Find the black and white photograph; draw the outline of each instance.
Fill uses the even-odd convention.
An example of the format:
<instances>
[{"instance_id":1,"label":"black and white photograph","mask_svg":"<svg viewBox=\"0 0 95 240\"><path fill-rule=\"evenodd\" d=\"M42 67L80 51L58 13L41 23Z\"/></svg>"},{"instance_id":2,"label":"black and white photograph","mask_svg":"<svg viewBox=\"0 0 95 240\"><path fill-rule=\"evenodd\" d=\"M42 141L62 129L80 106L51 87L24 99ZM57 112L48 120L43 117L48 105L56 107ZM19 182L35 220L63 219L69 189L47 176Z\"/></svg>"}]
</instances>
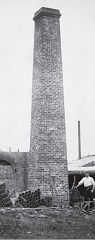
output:
<instances>
[{"instance_id":1,"label":"black and white photograph","mask_svg":"<svg viewBox=\"0 0 95 240\"><path fill-rule=\"evenodd\" d=\"M95 0L0 0L0 239L95 239Z\"/></svg>"}]
</instances>

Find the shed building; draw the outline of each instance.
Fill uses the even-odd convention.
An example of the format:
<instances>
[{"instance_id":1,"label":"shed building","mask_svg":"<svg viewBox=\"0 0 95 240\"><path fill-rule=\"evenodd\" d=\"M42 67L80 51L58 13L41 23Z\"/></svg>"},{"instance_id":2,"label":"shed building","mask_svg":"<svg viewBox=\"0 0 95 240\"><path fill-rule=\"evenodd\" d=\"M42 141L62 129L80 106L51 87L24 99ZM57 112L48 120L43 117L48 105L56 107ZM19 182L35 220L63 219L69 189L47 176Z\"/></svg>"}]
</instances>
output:
<instances>
[{"instance_id":1,"label":"shed building","mask_svg":"<svg viewBox=\"0 0 95 240\"><path fill-rule=\"evenodd\" d=\"M85 172L89 172L91 177L93 177L94 181L95 179L95 155L90 155L83 157L80 159L74 160L68 163L69 180L69 188L71 188L73 184L76 185L77 185L77 184L85 174Z\"/></svg>"}]
</instances>

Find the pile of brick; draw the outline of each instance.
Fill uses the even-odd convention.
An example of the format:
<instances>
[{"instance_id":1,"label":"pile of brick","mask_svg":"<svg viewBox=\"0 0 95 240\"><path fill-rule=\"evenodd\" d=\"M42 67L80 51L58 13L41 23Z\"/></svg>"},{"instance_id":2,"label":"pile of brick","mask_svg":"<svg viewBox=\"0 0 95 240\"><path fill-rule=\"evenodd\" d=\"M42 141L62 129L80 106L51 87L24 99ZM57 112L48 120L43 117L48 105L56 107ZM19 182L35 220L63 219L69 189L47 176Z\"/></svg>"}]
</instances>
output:
<instances>
[{"instance_id":1,"label":"pile of brick","mask_svg":"<svg viewBox=\"0 0 95 240\"><path fill-rule=\"evenodd\" d=\"M0 207L11 207L12 205L12 203L9 196L9 192L6 188L6 187L5 183L1 183L0 186Z\"/></svg>"},{"instance_id":2,"label":"pile of brick","mask_svg":"<svg viewBox=\"0 0 95 240\"><path fill-rule=\"evenodd\" d=\"M40 200L41 202L40 197L40 190L39 189L34 192L31 192L30 190L23 192L19 194L18 198L15 203L16 207L23 207L27 208L25 207L34 208L40 206Z\"/></svg>"},{"instance_id":3,"label":"pile of brick","mask_svg":"<svg viewBox=\"0 0 95 240\"><path fill-rule=\"evenodd\" d=\"M52 205L52 198L49 196L47 196L41 199L40 204L47 207L51 207Z\"/></svg>"},{"instance_id":4,"label":"pile of brick","mask_svg":"<svg viewBox=\"0 0 95 240\"><path fill-rule=\"evenodd\" d=\"M81 202L82 201L82 197L79 192L77 188L75 187L74 187L70 189L70 204L73 205L74 203Z\"/></svg>"}]
</instances>

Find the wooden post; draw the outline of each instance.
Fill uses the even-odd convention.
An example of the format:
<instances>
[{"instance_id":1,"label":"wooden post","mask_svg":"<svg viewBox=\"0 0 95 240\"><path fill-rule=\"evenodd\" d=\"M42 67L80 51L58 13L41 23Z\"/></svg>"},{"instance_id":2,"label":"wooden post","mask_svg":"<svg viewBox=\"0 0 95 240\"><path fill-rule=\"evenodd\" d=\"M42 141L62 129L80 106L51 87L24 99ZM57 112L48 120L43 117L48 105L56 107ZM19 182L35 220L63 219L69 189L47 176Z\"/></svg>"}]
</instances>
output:
<instances>
[{"instance_id":1,"label":"wooden post","mask_svg":"<svg viewBox=\"0 0 95 240\"><path fill-rule=\"evenodd\" d=\"M74 175L74 186L76 186L76 175Z\"/></svg>"}]
</instances>

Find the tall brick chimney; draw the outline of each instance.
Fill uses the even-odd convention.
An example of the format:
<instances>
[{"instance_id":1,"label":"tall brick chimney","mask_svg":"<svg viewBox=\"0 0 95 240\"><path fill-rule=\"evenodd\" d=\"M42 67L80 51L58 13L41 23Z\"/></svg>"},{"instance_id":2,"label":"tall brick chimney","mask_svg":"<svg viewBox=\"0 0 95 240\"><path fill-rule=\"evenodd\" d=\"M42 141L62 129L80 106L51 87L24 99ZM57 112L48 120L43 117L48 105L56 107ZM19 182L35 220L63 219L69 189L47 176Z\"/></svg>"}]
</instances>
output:
<instances>
[{"instance_id":1,"label":"tall brick chimney","mask_svg":"<svg viewBox=\"0 0 95 240\"><path fill-rule=\"evenodd\" d=\"M63 85L62 62L61 51L60 28L60 23L59 19L61 15L59 10L42 7L39 11L36 12L34 16L35 26L34 45L33 68L32 95L31 125L30 144L30 150L31 156L29 162L29 166L28 185L31 190L35 189L40 188L41 194L45 196L48 195L52 196L53 200L53 204L58 205L62 205L68 201L68 181L67 160L66 145L65 122L64 104Z\"/></svg>"}]
</instances>

